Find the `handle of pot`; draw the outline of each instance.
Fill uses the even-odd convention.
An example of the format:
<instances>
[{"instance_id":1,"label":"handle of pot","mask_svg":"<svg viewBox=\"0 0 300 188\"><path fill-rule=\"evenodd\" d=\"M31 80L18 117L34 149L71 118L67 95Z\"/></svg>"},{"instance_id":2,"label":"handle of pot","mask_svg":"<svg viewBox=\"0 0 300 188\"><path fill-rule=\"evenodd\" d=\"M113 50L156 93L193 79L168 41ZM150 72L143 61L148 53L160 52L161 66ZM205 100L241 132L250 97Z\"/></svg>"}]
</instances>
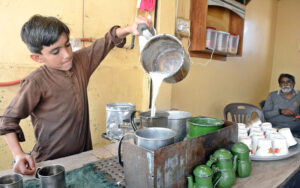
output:
<instances>
[{"instance_id":1,"label":"handle of pot","mask_svg":"<svg viewBox=\"0 0 300 188\"><path fill-rule=\"evenodd\" d=\"M146 24L142 23L144 24L139 24L137 28L138 32L139 32L140 36L144 36L148 38L150 38L154 36L155 35L155 31L154 28L149 29L149 28ZM144 32L145 30L147 31L148 29L148 32Z\"/></svg>"},{"instance_id":2,"label":"handle of pot","mask_svg":"<svg viewBox=\"0 0 300 188\"><path fill-rule=\"evenodd\" d=\"M137 111L133 111L130 117L130 121L133 129L135 132L137 129L137 128L134 121L134 118ZM122 139L123 139L123 138L122 137Z\"/></svg>"},{"instance_id":3,"label":"handle of pot","mask_svg":"<svg viewBox=\"0 0 300 188\"><path fill-rule=\"evenodd\" d=\"M211 155L210 158L206 163L207 166L210 167L216 162L216 161L215 157Z\"/></svg>"},{"instance_id":4,"label":"handle of pot","mask_svg":"<svg viewBox=\"0 0 300 188\"><path fill-rule=\"evenodd\" d=\"M238 155L234 155L233 164L233 168L236 173L237 170L237 165L238 159Z\"/></svg>"},{"instance_id":5,"label":"handle of pot","mask_svg":"<svg viewBox=\"0 0 300 188\"><path fill-rule=\"evenodd\" d=\"M133 49L134 48L135 36L136 35L132 35L131 46L130 44L130 49Z\"/></svg>"},{"instance_id":6,"label":"handle of pot","mask_svg":"<svg viewBox=\"0 0 300 188\"><path fill-rule=\"evenodd\" d=\"M123 168L124 165L122 159L121 152L121 148L122 142L125 136L125 134L120 140L118 147L118 157L119 163Z\"/></svg>"},{"instance_id":7,"label":"handle of pot","mask_svg":"<svg viewBox=\"0 0 300 188\"><path fill-rule=\"evenodd\" d=\"M41 168L39 167L38 167L35 172L35 178L39 179L39 175L38 174Z\"/></svg>"},{"instance_id":8,"label":"handle of pot","mask_svg":"<svg viewBox=\"0 0 300 188\"><path fill-rule=\"evenodd\" d=\"M126 135L125 135L120 139L118 147L118 157L119 163L123 168L124 164L122 160L121 151L121 147L123 140ZM130 134L134 134L132 133L127 133Z\"/></svg>"},{"instance_id":9,"label":"handle of pot","mask_svg":"<svg viewBox=\"0 0 300 188\"><path fill-rule=\"evenodd\" d=\"M217 167L214 165L213 165L212 169L213 167L213 172L214 174L218 172L221 172L221 170ZM216 188L216 187L218 183L221 179L222 174L221 176L220 174L220 177L218 179L217 178L213 184L214 188Z\"/></svg>"}]
</instances>

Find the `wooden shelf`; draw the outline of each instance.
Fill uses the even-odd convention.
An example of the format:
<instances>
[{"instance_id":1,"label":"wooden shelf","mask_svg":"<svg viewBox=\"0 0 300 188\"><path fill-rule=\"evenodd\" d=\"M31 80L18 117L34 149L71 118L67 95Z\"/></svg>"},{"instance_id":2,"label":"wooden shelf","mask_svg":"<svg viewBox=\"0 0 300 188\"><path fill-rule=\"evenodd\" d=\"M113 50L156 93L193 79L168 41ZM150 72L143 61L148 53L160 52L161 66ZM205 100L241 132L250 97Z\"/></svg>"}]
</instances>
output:
<instances>
[{"instance_id":1,"label":"wooden shelf","mask_svg":"<svg viewBox=\"0 0 300 188\"><path fill-rule=\"evenodd\" d=\"M239 40L238 49L236 56L242 56L243 41L244 27L244 19L232 11L223 7L218 6L214 6L208 5L208 0L191 0L190 17L191 24L190 27L190 44L189 51L192 57L210 58L211 51L206 49L206 27L214 27L218 30L228 32L232 34L238 34L240 38ZM232 55L216 52L215 52L212 59L222 60L226 60L226 56L234 56Z\"/></svg>"}]
</instances>

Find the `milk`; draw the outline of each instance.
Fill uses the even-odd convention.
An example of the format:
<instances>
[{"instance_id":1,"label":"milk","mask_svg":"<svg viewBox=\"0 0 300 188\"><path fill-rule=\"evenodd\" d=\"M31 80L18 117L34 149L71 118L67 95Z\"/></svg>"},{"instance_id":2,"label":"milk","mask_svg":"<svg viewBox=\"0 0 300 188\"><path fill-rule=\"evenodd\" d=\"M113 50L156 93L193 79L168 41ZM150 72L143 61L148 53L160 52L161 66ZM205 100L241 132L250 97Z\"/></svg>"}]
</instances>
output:
<instances>
[{"instance_id":1,"label":"milk","mask_svg":"<svg viewBox=\"0 0 300 188\"><path fill-rule=\"evenodd\" d=\"M155 115L156 110L155 105L156 99L159 92L160 87L164 79L168 77L169 75L165 73L165 74L161 72L150 72L149 75L152 81L152 87L153 85L152 92L152 98L151 102L152 100L151 107L151 117L154 117Z\"/></svg>"}]
</instances>

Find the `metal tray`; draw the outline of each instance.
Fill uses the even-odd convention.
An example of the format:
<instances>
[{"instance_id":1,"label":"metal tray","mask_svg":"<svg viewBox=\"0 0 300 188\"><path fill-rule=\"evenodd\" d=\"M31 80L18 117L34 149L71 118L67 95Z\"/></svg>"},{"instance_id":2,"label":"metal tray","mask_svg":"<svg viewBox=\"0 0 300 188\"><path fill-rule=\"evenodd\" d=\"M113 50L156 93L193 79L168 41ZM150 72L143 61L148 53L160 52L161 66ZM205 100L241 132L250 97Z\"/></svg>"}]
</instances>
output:
<instances>
[{"instance_id":1,"label":"metal tray","mask_svg":"<svg viewBox=\"0 0 300 188\"><path fill-rule=\"evenodd\" d=\"M277 156L270 156L266 157L260 156L251 156L250 154L250 159L254 161L269 161L285 159L295 155L299 153L300 153L300 140L299 138L295 138L297 142L297 144L293 146L292 145L289 149L289 153L287 155Z\"/></svg>"}]
</instances>

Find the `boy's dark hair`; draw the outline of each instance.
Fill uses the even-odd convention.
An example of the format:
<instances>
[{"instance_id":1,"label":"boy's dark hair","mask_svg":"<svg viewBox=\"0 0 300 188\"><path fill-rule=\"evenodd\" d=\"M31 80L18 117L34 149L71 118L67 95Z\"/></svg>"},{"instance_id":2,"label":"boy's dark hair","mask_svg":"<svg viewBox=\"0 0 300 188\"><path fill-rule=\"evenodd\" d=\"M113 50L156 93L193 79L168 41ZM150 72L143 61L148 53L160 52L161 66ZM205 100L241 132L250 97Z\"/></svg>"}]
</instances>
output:
<instances>
[{"instance_id":1,"label":"boy's dark hair","mask_svg":"<svg viewBox=\"0 0 300 188\"><path fill-rule=\"evenodd\" d=\"M280 84L282 78L285 77L290 79L290 81L291 79L294 85L295 83L295 77L294 76L289 74L284 73L280 75L278 79L278 83Z\"/></svg>"},{"instance_id":2,"label":"boy's dark hair","mask_svg":"<svg viewBox=\"0 0 300 188\"><path fill-rule=\"evenodd\" d=\"M58 19L54 17L46 17L39 15L33 15L23 26L21 32L21 37L24 42L32 53L37 53L41 54L41 49L42 51L43 46L49 46L57 41L61 34L64 33L69 37L69 32L70 34L69 28L62 22Z\"/></svg>"}]
</instances>

